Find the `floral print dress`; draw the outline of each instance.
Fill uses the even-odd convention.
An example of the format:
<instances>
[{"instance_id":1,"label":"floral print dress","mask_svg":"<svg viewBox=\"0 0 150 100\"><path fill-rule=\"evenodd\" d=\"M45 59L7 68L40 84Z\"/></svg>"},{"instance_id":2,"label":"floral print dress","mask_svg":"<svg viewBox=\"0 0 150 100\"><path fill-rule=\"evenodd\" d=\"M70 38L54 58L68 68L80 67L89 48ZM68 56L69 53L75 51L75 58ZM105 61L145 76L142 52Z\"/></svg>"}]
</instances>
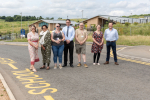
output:
<instances>
[{"instance_id":1,"label":"floral print dress","mask_svg":"<svg viewBox=\"0 0 150 100\"><path fill-rule=\"evenodd\" d=\"M94 53L101 53L101 52L103 48L103 43L101 46L97 45L94 41L91 48L91 52ZM100 34L98 34L95 32L94 32L92 37L99 43L101 43L103 38L103 33L101 31Z\"/></svg>"},{"instance_id":2,"label":"floral print dress","mask_svg":"<svg viewBox=\"0 0 150 100\"><path fill-rule=\"evenodd\" d=\"M33 46L30 44L28 44L28 48L31 62L31 65L34 65L36 61L37 63L39 61L38 50L39 49L37 49ZM37 45L39 40L39 36L38 33L33 34L32 32L31 32L27 34L27 39L31 41L34 45Z\"/></svg>"}]
</instances>

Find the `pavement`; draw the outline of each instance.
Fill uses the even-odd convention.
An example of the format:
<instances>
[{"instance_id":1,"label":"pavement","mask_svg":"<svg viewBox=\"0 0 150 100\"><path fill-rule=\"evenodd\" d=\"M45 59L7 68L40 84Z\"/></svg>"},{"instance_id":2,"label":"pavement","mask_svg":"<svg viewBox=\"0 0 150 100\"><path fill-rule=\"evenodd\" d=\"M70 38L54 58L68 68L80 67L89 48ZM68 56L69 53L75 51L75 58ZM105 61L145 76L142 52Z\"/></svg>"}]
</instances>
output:
<instances>
[{"instance_id":1,"label":"pavement","mask_svg":"<svg viewBox=\"0 0 150 100\"><path fill-rule=\"evenodd\" d=\"M30 64L30 59L27 46L9 45L0 44L0 72L4 77L7 83L14 95L17 100L150 100L150 77L149 79L150 73L150 64L142 61L135 60L128 58L124 58L118 55L118 60L119 66L115 66L113 58L111 51L110 65L103 65L106 59L106 47L103 48L101 55L100 61L101 65L99 66L95 66L92 64L93 60L93 55L91 52L91 43L87 43L87 64L90 68L78 67L75 66L78 65L77 56L74 51L74 68L69 67L69 66L62 69L53 70L54 64L52 59L53 55L51 55L51 59L50 70L39 70L42 65L42 58L40 48L38 53L40 58L40 62L36 63L35 66L38 72L34 73L29 70ZM128 46L117 46L117 52L121 54L128 55ZM134 53L137 49L129 56L135 56ZM143 47L144 51L143 49L142 54L146 49ZM137 51L139 55L142 53ZM147 56L142 56L145 57ZM83 65L83 60L82 63Z\"/></svg>"},{"instance_id":2,"label":"pavement","mask_svg":"<svg viewBox=\"0 0 150 100\"><path fill-rule=\"evenodd\" d=\"M27 46L29 44L26 42L10 42L0 41L0 44L3 45L10 45L23 46Z\"/></svg>"},{"instance_id":3,"label":"pavement","mask_svg":"<svg viewBox=\"0 0 150 100\"><path fill-rule=\"evenodd\" d=\"M118 56L119 56L132 59L146 62L150 62L150 46L128 46L123 48L117 52Z\"/></svg>"}]
</instances>

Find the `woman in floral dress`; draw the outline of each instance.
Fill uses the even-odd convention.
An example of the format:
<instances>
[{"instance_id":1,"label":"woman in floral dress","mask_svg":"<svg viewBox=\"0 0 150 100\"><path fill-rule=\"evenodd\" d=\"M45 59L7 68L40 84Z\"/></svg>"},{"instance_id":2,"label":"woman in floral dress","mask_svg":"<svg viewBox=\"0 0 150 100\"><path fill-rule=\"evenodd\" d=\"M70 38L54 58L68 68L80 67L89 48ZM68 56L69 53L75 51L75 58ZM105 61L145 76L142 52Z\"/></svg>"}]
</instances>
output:
<instances>
[{"instance_id":1,"label":"woman in floral dress","mask_svg":"<svg viewBox=\"0 0 150 100\"><path fill-rule=\"evenodd\" d=\"M34 66L35 62L38 62L39 60L38 54L39 40L39 36L37 32L36 34L36 28L33 24L31 27L31 32L27 34L28 44L28 48L30 56L31 64L30 69L35 72L37 72Z\"/></svg>"},{"instance_id":2,"label":"woman in floral dress","mask_svg":"<svg viewBox=\"0 0 150 100\"><path fill-rule=\"evenodd\" d=\"M97 27L97 29L93 34L92 38L93 36L93 43L91 48L91 52L94 53L93 60L93 65L97 65L95 64L100 65L99 61L101 50L102 52L103 46L103 33L99 30L101 29L101 25L97 25L96 29ZM97 60L96 62L96 58L97 56Z\"/></svg>"}]
</instances>

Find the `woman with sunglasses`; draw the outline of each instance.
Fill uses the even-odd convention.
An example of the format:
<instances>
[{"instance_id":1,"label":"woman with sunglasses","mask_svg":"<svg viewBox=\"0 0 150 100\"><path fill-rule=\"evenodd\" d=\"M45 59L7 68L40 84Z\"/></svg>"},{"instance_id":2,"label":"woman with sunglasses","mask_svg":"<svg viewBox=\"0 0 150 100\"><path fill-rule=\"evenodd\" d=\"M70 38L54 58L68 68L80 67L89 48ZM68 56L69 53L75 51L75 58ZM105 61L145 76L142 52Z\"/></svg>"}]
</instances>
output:
<instances>
[{"instance_id":1,"label":"woman with sunglasses","mask_svg":"<svg viewBox=\"0 0 150 100\"><path fill-rule=\"evenodd\" d=\"M59 57L59 68L62 69L62 56L64 48L64 42L65 38L64 33L60 31L60 26L62 26L58 23L57 25L56 23L56 30L51 33L52 47L54 58L53 56L54 64L55 64L54 69L57 69L57 57Z\"/></svg>"},{"instance_id":2,"label":"woman with sunglasses","mask_svg":"<svg viewBox=\"0 0 150 100\"><path fill-rule=\"evenodd\" d=\"M41 51L43 59L43 66L39 69L45 69L45 65L47 64L47 66L46 70L49 70L50 68L49 64L50 65L51 48L51 39L50 41L51 37L50 32L49 33L47 25L43 25L42 27L42 31L40 33L40 37L41 37L40 41L41 47Z\"/></svg>"},{"instance_id":3,"label":"woman with sunglasses","mask_svg":"<svg viewBox=\"0 0 150 100\"><path fill-rule=\"evenodd\" d=\"M39 40L39 36L37 32L36 34L36 28L33 24L31 27L31 32L27 34L28 44L29 42L28 46L29 54L30 54L31 64L30 69L35 72L37 72L34 66L35 62L38 62L39 60L38 54Z\"/></svg>"}]
</instances>

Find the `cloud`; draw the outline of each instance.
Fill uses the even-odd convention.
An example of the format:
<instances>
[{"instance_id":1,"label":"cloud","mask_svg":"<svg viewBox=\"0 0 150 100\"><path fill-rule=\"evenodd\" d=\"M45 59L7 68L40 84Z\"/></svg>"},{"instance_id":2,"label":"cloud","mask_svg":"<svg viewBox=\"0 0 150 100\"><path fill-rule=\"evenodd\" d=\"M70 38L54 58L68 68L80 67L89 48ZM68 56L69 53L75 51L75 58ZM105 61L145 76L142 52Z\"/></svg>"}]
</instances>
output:
<instances>
[{"instance_id":1,"label":"cloud","mask_svg":"<svg viewBox=\"0 0 150 100\"><path fill-rule=\"evenodd\" d=\"M121 16L125 14L125 12L121 10L117 10L116 11L112 11L108 14L110 15L115 16Z\"/></svg>"},{"instance_id":2,"label":"cloud","mask_svg":"<svg viewBox=\"0 0 150 100\"><path fill-rule=\"evenodd\" d=\"M131 9L142 8L150 6L146 3L130 3L127 7L127 8Z\"/></svg>"},{"instance_id":3,"label":"cloud","mask_svg":"<svg viewBox=\"0 0 150 100\"><path fill-rule=\"evenodd\" d=\"M82 17L82 13L81 10L85 10L83 12L83 17L87 17L90 18L99 15L99 14L104 15L113 15L118 16L134 14L138 14L149 13L150 11L150 0L142 0L144 1L138 0L128 0L122 1L124 0L114 3L110 3L110 0L101 1L97 0L31 0L13 0L15 1L6 0L3 3L3 0L0 0L1 4L0 5L0 16L4 16L2 15L8 16L12 16L20 13L21 12L24 14L22 15L29 16L29 15L34 16L53 17L56 19L59 17L66 18L68 15L70 19L71 18L77 18L77 15L80 19Z\"/></svg>"},{"instance_id":4,"label":"cloud","mask_svg":"<svg viewBox=\"0 0 150 100\"><path fill-rule=\"evenodd\" d=\"M20 2L14 2L10 1L8 2L1 2L0 4L0 8L18 8L22 6L22 3Z\"/></svg>"},{"instance_id":5,"label":"cloud","mask_svg":"<svg viewBox=\"0 0 150 100\"><path fill-rule=\"evenodd\" d=\"M128 3L127 1L121 1L115 4L110 4L110 7L113 8L123 8L127 7Z\"/></svg>"}]
</instances>

